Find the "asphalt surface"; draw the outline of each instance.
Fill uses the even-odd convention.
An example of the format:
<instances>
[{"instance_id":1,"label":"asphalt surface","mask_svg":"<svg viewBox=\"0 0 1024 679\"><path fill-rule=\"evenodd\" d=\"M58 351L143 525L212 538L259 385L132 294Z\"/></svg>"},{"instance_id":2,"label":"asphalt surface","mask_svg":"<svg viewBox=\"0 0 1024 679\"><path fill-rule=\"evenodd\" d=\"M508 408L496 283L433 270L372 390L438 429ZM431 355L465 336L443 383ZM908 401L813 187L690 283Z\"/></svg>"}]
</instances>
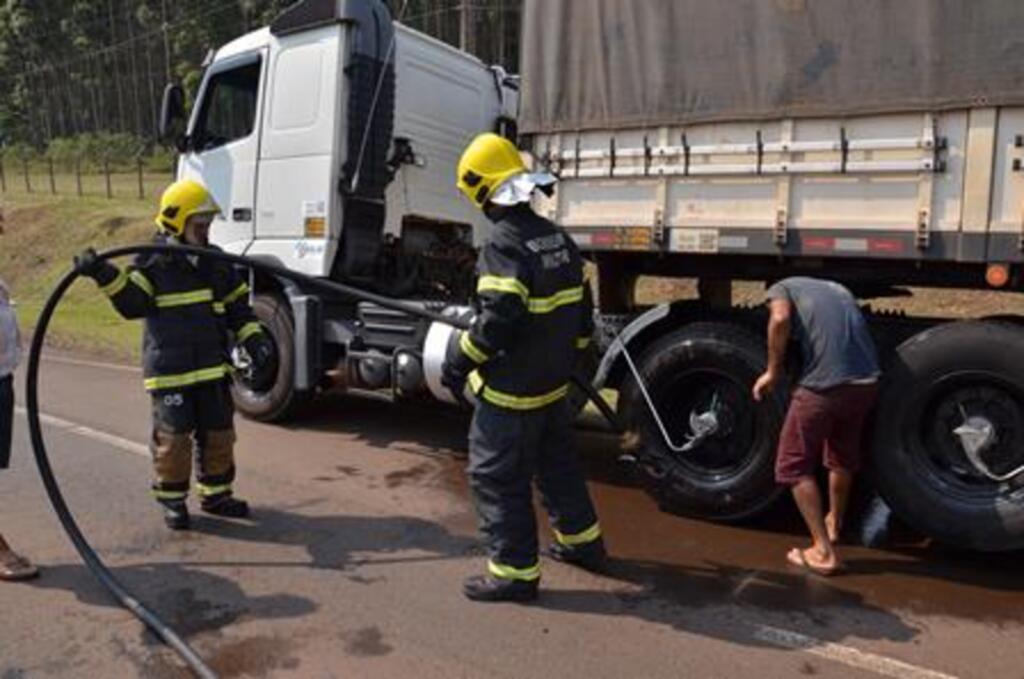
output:
<instances>
[{"instance_id":1,"label":"asphalt surface","mask_svg":"<svg viewBox=\"0 0 1024 679\"><path fill-rule=\"evenodd\" d=\"M133 369L48 360L41 377L45 432L56 472L86 536L126 585L184 635L223 677L727 677L1024 677L1022 554L966 555L894 539L885 549L846 548L847 574L831 579L804 575L785 566L784 552L804 539L788 501L752 526L719 526L661 514L617 463L616 440L600 433L580 432L579 443L608 544L615 558L611 577L597 577L545 559L542 597L535 605L475 604L461 598L460 580L484 567L464 477L466 418L445 409L335 397L324 400L299 422L284 428L239 420L237 491L255 507L252 520L233 521L197 516L193 532L166 531L148 494L148 400ZM0 584L0 677L189 677L178 659L108 597L79 561L50 509L33 465L23 412L17 416L13 468L0 475L0 532L44 569L41 578L29 584Z\"/></svg>"}]
</instances>

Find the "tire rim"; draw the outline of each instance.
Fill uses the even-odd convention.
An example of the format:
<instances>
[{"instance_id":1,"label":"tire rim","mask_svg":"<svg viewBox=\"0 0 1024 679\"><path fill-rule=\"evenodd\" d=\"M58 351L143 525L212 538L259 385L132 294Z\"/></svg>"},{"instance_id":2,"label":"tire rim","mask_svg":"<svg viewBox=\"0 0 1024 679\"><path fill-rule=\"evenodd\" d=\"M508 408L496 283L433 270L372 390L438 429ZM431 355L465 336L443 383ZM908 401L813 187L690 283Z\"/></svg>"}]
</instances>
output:
<instances>
[{"instance_id":1,"label":"tire rim","mask_svg":"<svg viewBox=\"0 0 1024 679\"><path fill-rule=\"evenodd\" d=\"M933 383L911 407L910 426L904 428L904 443L918 469L930 478L930 485L944 493L950 493L965 501L990 502L1004 495L1008 484L1014 480L1001 481L991 478L1012 472L1024 465L1024 389L995 374L984 372L966 372L949 376ZM1023 473L1016 478L1024 480Z\"/></svg>"},{"instance_id":2,"label":"tire rim","mask_svg":"<svg viewBox=\"0 0 1024 679\"><path fill-rule=\"evenodd\" d=\"M755 443L762 427L756 406L750 395L749 386L728 373L712 368L699 368L676 373L654 385L651 393L671 440L679 442L694 438L694 419L714 420L714 427L687 452L671 455L672 460L693 475L712 481L719 481L735 475L755 461ZM644 417L650 426L654 426L649 413ZM661 441L660 432L652 440Z\"/></svg>"}]
</instances>

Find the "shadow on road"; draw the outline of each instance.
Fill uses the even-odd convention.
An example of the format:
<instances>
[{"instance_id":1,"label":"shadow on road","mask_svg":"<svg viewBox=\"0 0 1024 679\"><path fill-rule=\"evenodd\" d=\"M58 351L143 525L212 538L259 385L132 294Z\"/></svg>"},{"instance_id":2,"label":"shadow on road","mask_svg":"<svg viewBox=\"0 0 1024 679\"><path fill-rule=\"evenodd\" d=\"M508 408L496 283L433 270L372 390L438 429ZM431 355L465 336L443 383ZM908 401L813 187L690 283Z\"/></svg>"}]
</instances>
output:
<instances>
[{"instance_id":1,"label":"shadow on road","mask_svg":"<svg viewBox=\"0 0 1024 679\"><path fill-rule=\"evenodd\" d=\"M675 630L751 646L776 646L774 629L805 635L807 643L842 642L853 639L910 642L921 632L893 612L868 604L862 595L839 588L822 578L807 577L802 574L752 571L707 561L698 566L678 566L655 562L612 560L610 576L624 585L620 591L545 590L538 604L545 609L576 613L632 617L670 627Z\"/></svg>"},{"instance_id":2,"label":"shadow on road","mask_svg":"<svg viewBox=\"0 0 1024 679\"><path fill-rule=\"evenodd\" d=\"M413 402L394 404L339 394L329 394L308 405L296 420L283 426L299 431L315 431L355 436L357 440L375 448L393 450L408 450L419 453L428 452L464 456L466 452L469 415L452 408L444 408L435 403L419 405ZM396 428L395 423L400 421L402 426ZM401 445L412 442L413 447Z\"/></svg>"},{"instance_id":3,"label":"shadow on road","mask_svg":"<svg viewBox=\"0 0 1024 679\"><path fill-rule=\"evenodd\" d=\"M112 568L113 574L182 636L190 637L201 633L217 631L229 625L249 619L273 619L301 617L317 611L318 605L310 599L286 593L257 596L250 596L233 580L194 567L173 563L155 564ZM93 577L83 564L46 566L42 576L30 584L35 588L65 590L73 593L80 602L92 606L118 607L113 598Z\"/></svg>"},{"instance_id":4,"label":"shadow on road","mask_svg":"<svg viewBox=\"0 0 1024 679\"><path fill-rule=\"evenodd\" d=\"M475 539L453 534L440 524L414 517L390 516L360 516L344 515L314 516L267 507L254 509L253 522L242 523L205 520L200 516L193 530L235 541L304 547L311 559L302 565L312 568L352 570L363 564L382 562L381 555L395 555L394 561L413 562L465 557L476 552L478 543ZM419 551L426 554L408 554Z\"/></svg>"}]
</instances>

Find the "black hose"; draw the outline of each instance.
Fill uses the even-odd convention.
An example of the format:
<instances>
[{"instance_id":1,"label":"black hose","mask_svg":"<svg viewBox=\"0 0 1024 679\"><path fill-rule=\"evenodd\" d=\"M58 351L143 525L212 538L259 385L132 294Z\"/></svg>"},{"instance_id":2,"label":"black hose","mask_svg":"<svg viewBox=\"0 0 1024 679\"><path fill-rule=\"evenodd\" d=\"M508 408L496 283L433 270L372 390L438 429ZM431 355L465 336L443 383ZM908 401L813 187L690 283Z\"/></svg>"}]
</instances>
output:
<instances>
[{"instance_id":1,"label":"black hose","mask_svg":"<svg viewBox=\"0 0 1024 679\"><path fill-rule=\"evenodd\" d=\"M80 274L72 270L61 279L47 301L38 320L32 340L26 379L26 396L29 430L35 458L44 486L60 522L88 569L110 592L118 602L133 614L178 654L197 675L204 679L216 679L217 675L190 646L153 612L140 602L126 590L103 563L82 534L64 499L49 462L40 424L38 397L38 376L41 352L49 323L58 304L67 290Z\"/></svg>"},{"instance_id":2,"label":"black hose","mask_svg":"<svg viewBox=\"0 0 1024 679\"><path fill-rule=\"evenodd\" d=\"M100 559L84 537L66 503L50 465L41 427L38 398L38 372L46 333L55 310L66 292L81 274L73 269L62 277L48 299L37 322L30 349L26 379L26 404L31 441L36 461L46 492L65 531L88 568L119 603L132 613L178 654L197 675L203 679L216 678L216 674L191 647L152 611L140 602L124 588ZM216 250L194 246L149 244L115 248L97 254L101 261L129 255L178 253L210 258L258 270L298 282L310 288L372 302L380 306L464 329L469 327L468 322L445 316L420 307L332 281L316 278L264 262ZM583 390L616 430L620 428L614 413L598 392L587 380L573 376L573 382Z\"/></svg>"}]
</instances>

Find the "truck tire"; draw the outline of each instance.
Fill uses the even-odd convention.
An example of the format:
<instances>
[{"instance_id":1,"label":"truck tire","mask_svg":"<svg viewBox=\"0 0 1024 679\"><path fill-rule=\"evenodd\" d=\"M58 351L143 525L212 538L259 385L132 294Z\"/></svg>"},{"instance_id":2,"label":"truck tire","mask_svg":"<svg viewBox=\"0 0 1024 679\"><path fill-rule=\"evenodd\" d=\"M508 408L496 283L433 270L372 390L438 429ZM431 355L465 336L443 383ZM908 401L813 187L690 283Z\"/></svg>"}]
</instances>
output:
<instances>
[{"instance_id":1,"label":"truck tire","mask_svg":"<svg viewBox=\"0 0 1024 679\"><path fill-rule=\"evenodd\" d=\"M250 419L265 422L281 422L291 418L308 399L307 395L296 391L294 387L295 335L294 326L288 304L276 295L260 294L255 296L252 307L257 318L274 343L277 356L277 371L275 380L269 389L255 390L242 379L236 378L232 384L232 394L237 410Z\"/></svg>"},{"instance_id":2,"label":"truck tire","mask_svg":"<svg viewBox=\"0 0 1024 679\"><path fill-rule=\"evenodd\" d=\"M780 386L774 395L757 404L750 396L754 382L766 366L766 345L755 333L729 322L692 323L656 341L636 363L640 374L674 444L683 445L691 431L690 416L715 410L719 428L688 452L674 453L666 444L632 373L628 372L619 396L624 423L638 439L636 449L637 467L644 486L665 512L723 521L739 521L763 511L779 496L781 489L774 481L774 462L777 438L785 413L785 389Z\"/></svg>"},{"instance_id":3,"label":"truck tire","mask_svg":"<svg viewBox=\"0 0 1024 679\"><path fill-rule=\"evenodd\" d=\"M878 491L897 515L923 534L956 547L987 551L1013 550L1024 547L1024 472L1000 482L988 475L1005 476L1024 465L1024 328L1006 322L974 321L945 324L927 330L900 344L890 364L877 412L872 445L872 469ZM971 459L968 431L954 432L966 423L985 447Z\"/></svg>"}]
</instances>

